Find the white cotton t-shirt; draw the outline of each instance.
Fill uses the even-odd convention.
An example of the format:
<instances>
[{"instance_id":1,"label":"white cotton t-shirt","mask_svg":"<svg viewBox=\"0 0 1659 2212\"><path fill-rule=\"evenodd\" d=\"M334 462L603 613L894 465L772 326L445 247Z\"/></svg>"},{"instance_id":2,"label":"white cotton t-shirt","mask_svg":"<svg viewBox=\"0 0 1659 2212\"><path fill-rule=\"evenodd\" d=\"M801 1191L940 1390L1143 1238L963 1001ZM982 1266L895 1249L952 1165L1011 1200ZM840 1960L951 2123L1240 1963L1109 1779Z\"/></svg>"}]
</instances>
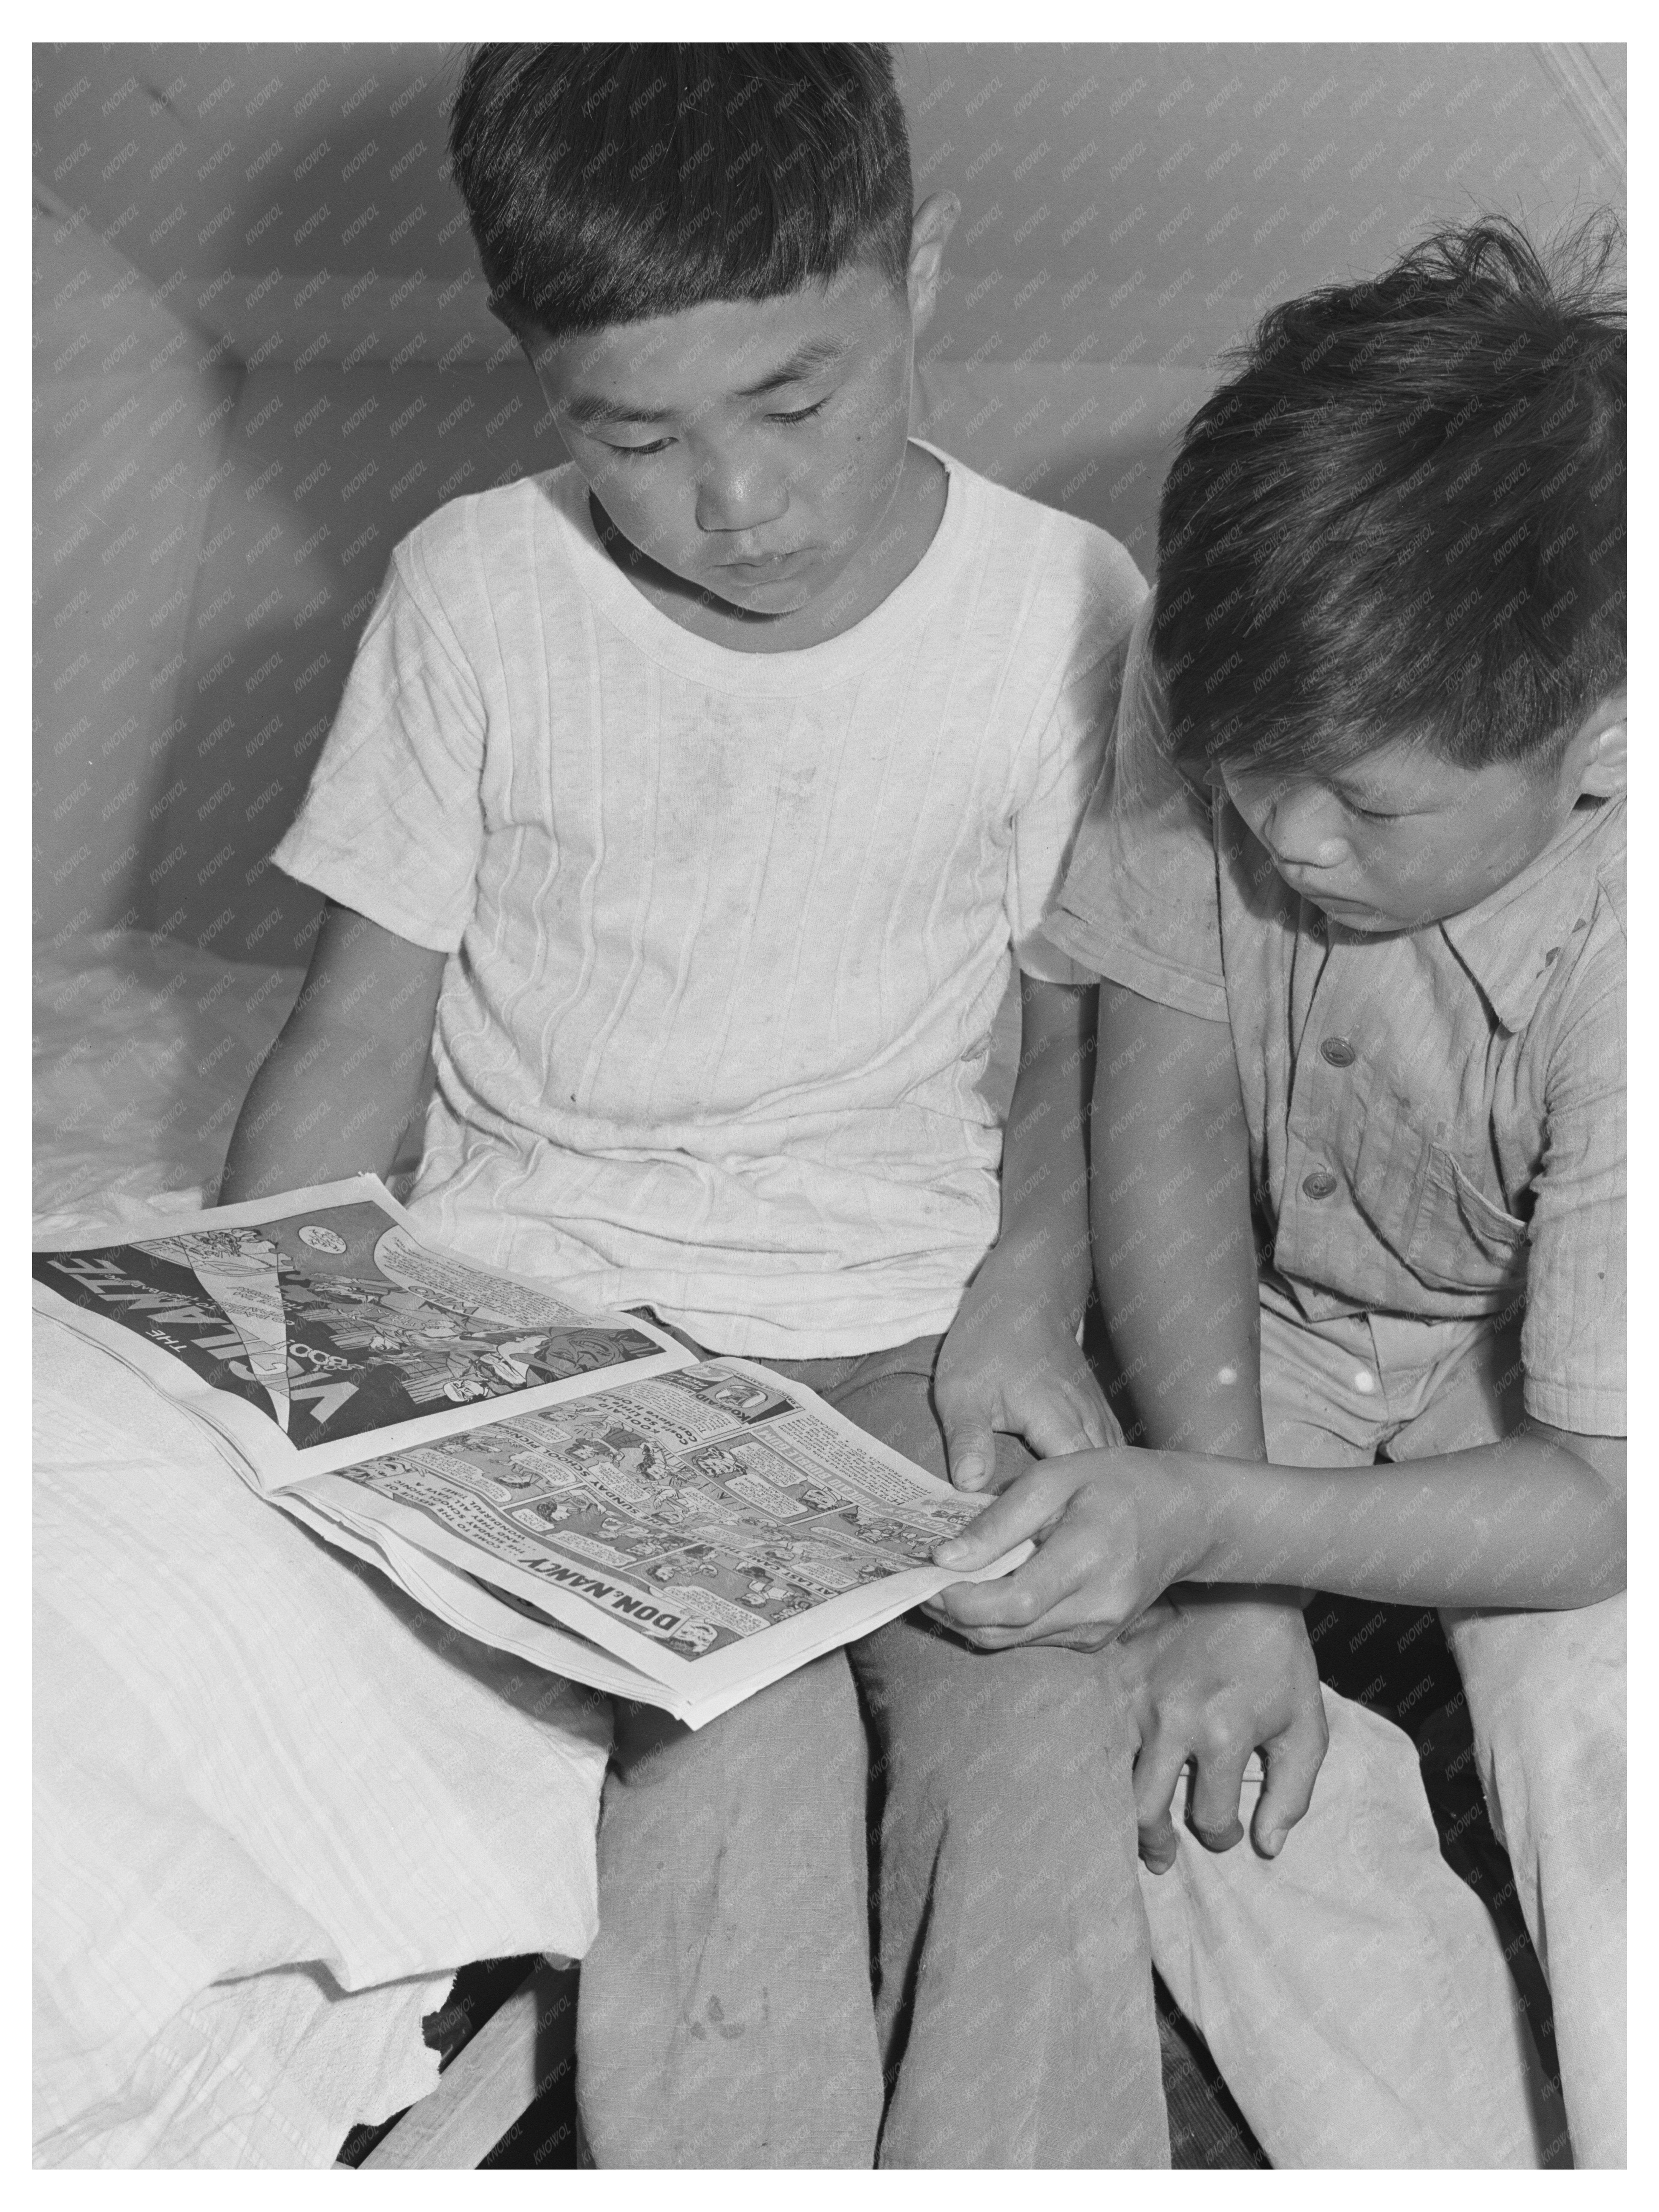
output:
<instances>
[{"instance_id":1,"label":"white cotton t-shirt","mask_svg":"<svg viewBox=\"0 0 1659 2212\"><path fill-rule=\"evenodd\" d=\"M647 1304L716 1350L787 1358L866 1352L945 1328L996 1233L1006 1078L990 1067L994 1026L1015 964L1054 982L1090 981L1040 933L1111 727L1127 635L1146 586L1128 554L1102 532L991 484L941 454L950 478L944 518L925 556L884 603L846 633L797 652L747 654L689 634L638 592L598 540L583 481L570 466L444 506L398 545L303 807L275 856L285 872L415 944L448 953L433 1042L437 1078L411 1208L426 1232L465 1253L614 1308Z\"/></svg>"}]
</instances>

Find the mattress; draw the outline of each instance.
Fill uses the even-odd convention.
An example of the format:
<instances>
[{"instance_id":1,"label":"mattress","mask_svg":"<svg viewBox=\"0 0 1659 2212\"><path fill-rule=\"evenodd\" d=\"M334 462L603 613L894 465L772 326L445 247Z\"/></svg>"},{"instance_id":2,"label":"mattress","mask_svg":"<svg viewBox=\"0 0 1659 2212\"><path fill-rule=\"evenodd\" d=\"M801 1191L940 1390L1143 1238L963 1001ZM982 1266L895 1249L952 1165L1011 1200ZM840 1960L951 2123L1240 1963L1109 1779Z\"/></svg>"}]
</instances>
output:
<instances>
[{"instance_id":1,"label":"mattress","mask_svg":"<svg viewBox=\"0 0 1659 2212\"><path fill-rule=\"evenodd\" d=\"M536 1953L579 1959L596 1930L595 1829L610 1729L604 1701L469 1642L254 1497L185 1417L118 1364L46 1320L37 1323L34 1599L34 2162L46 2166L328 2166L352 2124L382 2120L434 2086L438 2063L420 2033L458 1966L475 1959ZM297 969L250 969L191 948L123 933L58 947L37 966L36 1241L210 1197L241 1094L298 991Z\"/></svg>"}]
</instances>

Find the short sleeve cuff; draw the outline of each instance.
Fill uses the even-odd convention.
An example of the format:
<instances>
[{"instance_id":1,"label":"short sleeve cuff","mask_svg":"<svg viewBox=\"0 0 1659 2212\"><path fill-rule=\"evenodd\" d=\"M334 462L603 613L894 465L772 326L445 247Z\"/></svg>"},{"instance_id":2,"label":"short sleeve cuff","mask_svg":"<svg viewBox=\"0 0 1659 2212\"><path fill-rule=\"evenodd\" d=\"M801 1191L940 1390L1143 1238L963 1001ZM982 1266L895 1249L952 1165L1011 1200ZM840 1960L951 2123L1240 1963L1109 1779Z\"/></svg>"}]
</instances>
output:
<instances>
[{"instance_id":1,"label":"short sleeve cuff","mask_svg":"<svg viewBox=\"0 0 1659 2212\"><path fill-rule=\"evenodd\" d=\"M1083 970L1083 981L1104 980L1121 986L1155 1003L1202 1019L1224 1024L1230 1020L1224 987L1207 975L1158 958L1144 949L1107 934L1063 908L1049 912L1042 931L1055 950Z\"/></svg>"},{"instance_id":2,"label":"short sleeve cuff","mask_svg":"<svg viewBox=\"0 0 1659 2212\"><path fill-rule=\"evenodd\" d=\"M1568 1433L1625 1437L1628 1431L1626 1393L1621 1388L1550 1378L1528 1373L1524 1379L1523 1403L1528 1417Z\"/></svg>"},{"instance_id":3,"label":"short sleeve cuff","mask_svg":"<svg viewBox=\"0 0 1659 2212\"><path fill-rule=\"evenodd\" d=\"M283 839L270 857L274 864L290 878L333 902L362 915L388 932L426 950L451 955L459 948L465 931L465 918L451 923L402 904L392 886L380 878L365 879L349 856L321 848L297 826Z\"/></svg>"},{"instance_id":4,"label":"short sleeve cuff","mask_svg":"<svg viewBox=\"0 0 1659 2212\"><path fill-rule=\"evenodd\" d=\"M1070 988L1085 988L1097 981L1097 970L1078 962L1050 941L1046 924L1042 929L1029 932L1013 946L1019 971L1036 981Z\"/></svg>"}]
</instances>

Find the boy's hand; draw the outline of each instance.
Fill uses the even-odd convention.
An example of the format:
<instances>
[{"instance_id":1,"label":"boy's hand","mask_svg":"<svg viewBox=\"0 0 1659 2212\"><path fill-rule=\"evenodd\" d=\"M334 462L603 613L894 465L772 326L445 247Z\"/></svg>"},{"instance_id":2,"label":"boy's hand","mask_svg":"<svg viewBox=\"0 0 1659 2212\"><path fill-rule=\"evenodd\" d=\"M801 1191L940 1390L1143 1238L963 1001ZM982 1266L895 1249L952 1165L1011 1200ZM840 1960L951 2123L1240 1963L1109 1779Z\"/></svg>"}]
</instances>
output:
<instances>
[{"instance_id":1,"label":"boy's hand","mask_svg":"<svg viewBox=\"0 0 1659 2212\"><path fill-rule=\"evenodd\" d=\"M1260 1591L1243 1597L1188 1584L1119 1640L1116 1659L1141 1735L1133 1776L1141 1858L1153 1874L1166 1872L1176 1858L1176 1834L1170 1813L1176 1784L1189 1758L1194 1765L1188 1797L1188 1825L1206 1850L1220 1852L1235 1847L1244 1834L1237 1814L1244 1769L1254 1750L1263 1754L1267 1778L1250 1823L1253 1844L1263 1857L1275 1857L1291 1828L1305 1814L1327 1746L1328 1733L1316 1668L1299 1601Z\"/></svg>"},{"instance_id":2,"label":"boy's hand","mask_svg":"<svg viewBox=\"0 0 1659 2212\"><path fill-rule=\"evenodd\" d=\"M1096 1377L1056 1302L1028 1299L1017 1307L1007 1298L976 1297L971 1290L941 1349L935 1370L934 1397L954 1486L970 1492L988 1485L996 1468L996 1431L1019 1436L1039 1460L1120 1443L1122 1433Z\"/></svg>"},{"instance_id":3,"label":"boy's hand","mask_svg":"<svg viewBox=\"0 0 1659 2212\"><path fill-rule=\"evenodd\" d=\"M987 1650L1030 1643L1059 1644L1091 1651L1103 1648L1169 1588L1203 1564L1211 1537L1198 1484L1187 1455L1118 1448L1054 1459L1019 1477L958 1536L935 1545L932 1557L941 1566L972 1572L1030 1538L1036 1541L1036 1553L1013 1573L982 1584L951 1584L927 1609Z\"/></svg>"}]
</instances>

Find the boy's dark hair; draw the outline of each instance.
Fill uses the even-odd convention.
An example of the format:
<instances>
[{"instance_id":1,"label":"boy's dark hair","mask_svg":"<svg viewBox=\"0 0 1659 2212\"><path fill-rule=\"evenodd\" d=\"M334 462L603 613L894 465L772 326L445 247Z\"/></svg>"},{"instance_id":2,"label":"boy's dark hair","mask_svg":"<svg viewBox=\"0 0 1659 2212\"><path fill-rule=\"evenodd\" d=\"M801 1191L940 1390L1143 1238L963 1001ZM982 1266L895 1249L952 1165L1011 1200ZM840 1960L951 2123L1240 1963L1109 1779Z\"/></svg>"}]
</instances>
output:
<instances>
[{"instance_id":1,"label":"boy's dark hair","mask_svg":"<svg viewBox=\"0 0 1659 2212\"><path fill-rule=\"evenodd\" d=\"M1602 216L1567 243L1553 276L1518 228L1500 218L1437 234L1375 280L1323 289L1271 310L1226 381L1190 422L1161 497L1153 657L1167 689L1171 752L1191 775L1228 763L1318 774L1340 769L1388 741L1408 737L1461 767L1550 759L1597 701L1621 682L1625 670L1626 343L1622 298L1603 281L1619 234Z\"/></svg>"},{"instance_id":2,"label":"boy's dark hair","mask_svg":"<svg viewBox=\"0 0 1659 2212\"><path fill-rule=\"evenodd\" d=\"M679 312L708 301L775 298L870 258L896 285L905 280L913 210L908 133L886 47L869 45L482 45L468 59L449 125L452 160L495 307L510 326L557 337Z\"/></svg>"}]
</instances>

